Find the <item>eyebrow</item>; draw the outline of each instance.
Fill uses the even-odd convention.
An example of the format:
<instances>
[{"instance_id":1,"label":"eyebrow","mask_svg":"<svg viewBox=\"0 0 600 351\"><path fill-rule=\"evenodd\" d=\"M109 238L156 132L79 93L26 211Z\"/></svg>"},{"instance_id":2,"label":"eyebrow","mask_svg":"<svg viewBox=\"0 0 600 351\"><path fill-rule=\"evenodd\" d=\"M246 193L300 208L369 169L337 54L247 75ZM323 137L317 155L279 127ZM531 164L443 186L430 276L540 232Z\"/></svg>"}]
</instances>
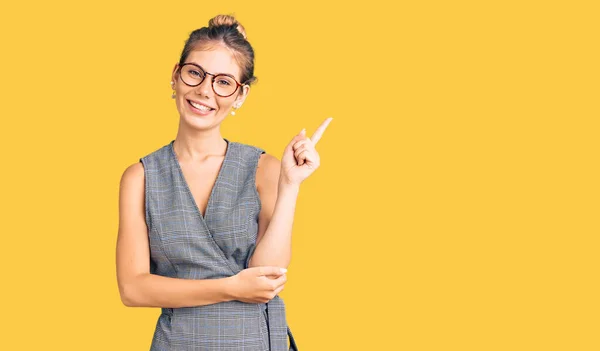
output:
<instances>
[{"instance_id":1,"label":"eyebrow","mask_svg":"<svg viewBox=\"0 0 600 351\"><path fill-rule=\"evenodd\" d=\"M237 78L235 78L235 75L228 73L224 73L220 72L222 73L214 73L212 74L219 75L226 75L231 77L237 80ZM192 63L200 67L204 70L206 71L204 67L198 63L196 62L191 61L186 63Z\"/></svg>"}]
</instances>

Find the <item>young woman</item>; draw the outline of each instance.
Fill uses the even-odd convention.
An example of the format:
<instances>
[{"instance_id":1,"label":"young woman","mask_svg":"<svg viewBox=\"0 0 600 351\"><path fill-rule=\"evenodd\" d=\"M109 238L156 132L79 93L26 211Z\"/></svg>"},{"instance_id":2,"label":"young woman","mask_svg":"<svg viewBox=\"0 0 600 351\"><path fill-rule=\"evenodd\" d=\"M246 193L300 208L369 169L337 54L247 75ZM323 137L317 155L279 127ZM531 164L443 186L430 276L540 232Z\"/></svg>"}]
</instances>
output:
<instances>
[{"instance_id":1,"label":"young woman","mask_svg":"<svg viewBox=\"0 0 600 351\"><path fill-rule=\"evenodd\" d=\"M289 142L280 161L259 147L231 141L221 136L220 126L224 119L242 106L254 81L254 52L246 37L244 29L232 16L219 15L209 20L209 25L192 32L172 73L171 85L180 117L178 133L174 140L145 156L126 169L121 179L119 201L119 229L117 245L117 277L122 301L127 306L161 307L150 350L220 350L273 351L298 350L286 321L285 304L278 294L284 287L291 254L291 232L296 201L301 183L320 166L320 158L314 147L332 119L327 118L310 139L303 130Z\"/></svg>"}]
</instances>

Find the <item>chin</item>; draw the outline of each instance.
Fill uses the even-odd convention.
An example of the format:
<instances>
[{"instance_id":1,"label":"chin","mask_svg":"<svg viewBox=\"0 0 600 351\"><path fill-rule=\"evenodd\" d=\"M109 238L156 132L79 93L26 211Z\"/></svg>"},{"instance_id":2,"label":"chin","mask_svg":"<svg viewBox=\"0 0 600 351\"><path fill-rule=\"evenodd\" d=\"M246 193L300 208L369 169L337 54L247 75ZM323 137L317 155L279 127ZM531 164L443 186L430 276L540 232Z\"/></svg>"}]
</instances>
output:
<instances>
[{"instance_id":1,"label":"chin","mask_svg":"<svg viewBox=\"0 0 600 351\"><path fill-rule=\"evenodd\" d=\"M206 129L211 129L219 125L222 120L217 116L202 116L196 115L192 113L186 113L183 118L183 122L192 128L197 129L205 130Z\"/></svg>"}]
</instances>

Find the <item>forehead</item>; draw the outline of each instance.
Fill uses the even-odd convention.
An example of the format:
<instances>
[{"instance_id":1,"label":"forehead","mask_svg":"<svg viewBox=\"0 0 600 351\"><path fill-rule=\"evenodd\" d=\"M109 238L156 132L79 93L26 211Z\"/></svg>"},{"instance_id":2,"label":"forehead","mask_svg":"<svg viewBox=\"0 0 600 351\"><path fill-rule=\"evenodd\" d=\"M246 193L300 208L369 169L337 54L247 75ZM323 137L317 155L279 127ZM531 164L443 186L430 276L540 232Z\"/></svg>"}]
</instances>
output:
<instances>
[{"instance_id":1,"label":"forehead","mask_svg":"<svg viewBox=\"0 0 600 351\"><path fill-rule=\"evenodd\" d=\"M191 51L186 60L186 62L192 62L197 64L204 68L207 72L216 74L221 73L231 74L238 79L240 78L240 69L233 55L228 49L221 46L217 46L209 49L198 49Z\"/></svg>"}]
</instances>

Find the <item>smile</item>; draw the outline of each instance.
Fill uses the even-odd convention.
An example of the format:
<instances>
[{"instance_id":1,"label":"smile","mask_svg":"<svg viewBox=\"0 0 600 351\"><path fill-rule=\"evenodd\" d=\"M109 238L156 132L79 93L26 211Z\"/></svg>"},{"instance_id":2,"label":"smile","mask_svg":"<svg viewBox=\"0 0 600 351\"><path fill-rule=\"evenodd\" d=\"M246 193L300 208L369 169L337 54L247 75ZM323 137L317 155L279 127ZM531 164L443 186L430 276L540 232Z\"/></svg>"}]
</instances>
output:
<instances>
[{"instance_id":1,"label":"smile","mask_svg":"<svg viewBox=\"0 0 600 351\"><path fill-rule=\"evenodd\" d=\"M189 100L187 100L190 105L196 109L202 111L211 111L215 109L210 107L209 107L205 105L196 103Z\"/></svg>"}]
</instances>

